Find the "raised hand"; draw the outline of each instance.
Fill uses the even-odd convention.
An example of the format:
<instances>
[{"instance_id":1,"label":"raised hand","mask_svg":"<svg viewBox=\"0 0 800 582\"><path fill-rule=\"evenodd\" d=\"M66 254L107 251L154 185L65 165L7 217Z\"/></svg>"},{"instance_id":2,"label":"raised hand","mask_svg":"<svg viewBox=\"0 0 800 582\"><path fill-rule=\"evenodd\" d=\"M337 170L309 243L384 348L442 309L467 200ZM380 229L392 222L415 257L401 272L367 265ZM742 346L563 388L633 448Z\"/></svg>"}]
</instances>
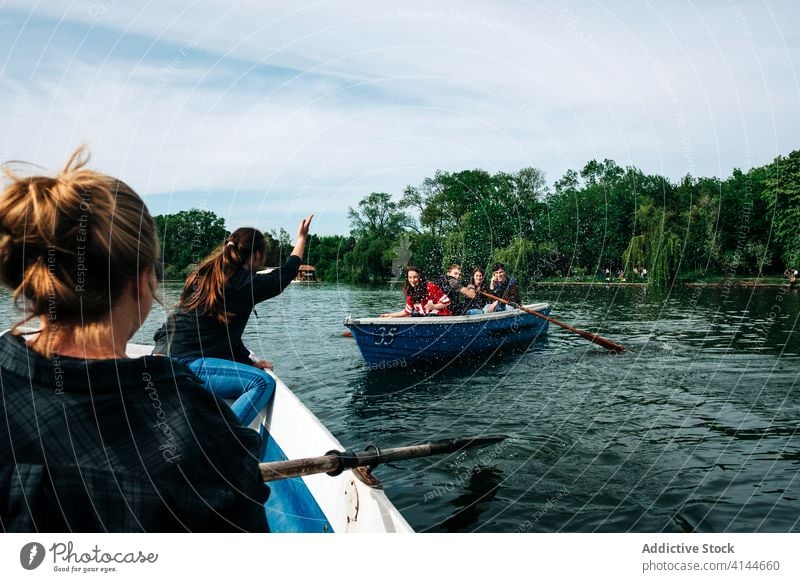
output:
<instances>
[{"instance_id":1,"label":"raised hand","mask_svg":"<svg viewBox=\"0 0 800 582\"><path fill-rule=\"evenodd\" d=\"M309 231L314 215L310 214L307 218L301 220L298 230L297 241L293 249L292 254L303 259L306 242Z\"/></svg>"},{"instance_id":2,"label":"raised hand","mask_svg":"<svg viewBox=\"0 0 800 582\"><path fill-rule=\"evenodd\" d=\"M298 230L298 239L302 238L306 238L309 232L310 228L314 215L310 214L307 218L301 220Z\"/></svg>"}]
</instances>

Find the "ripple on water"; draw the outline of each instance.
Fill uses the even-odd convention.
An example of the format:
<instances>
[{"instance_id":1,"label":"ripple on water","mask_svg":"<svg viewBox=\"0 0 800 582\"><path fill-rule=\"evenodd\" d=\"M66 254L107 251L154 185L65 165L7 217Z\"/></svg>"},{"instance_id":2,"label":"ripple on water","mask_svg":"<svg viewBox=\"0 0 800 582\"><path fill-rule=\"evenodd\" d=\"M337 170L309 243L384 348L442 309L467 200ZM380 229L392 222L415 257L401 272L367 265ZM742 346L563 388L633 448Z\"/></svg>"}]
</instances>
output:
<instances>
[{"instance_id":1,"label":"ripple on water","mask_svg":"<svg viewBox=\"0 0 800 582\"><path fill-rule=\"evenodd\" d=\"M289 288L283 295L258 307L259 318L251 318L244 340L254 351L275 363L276 371L345 446L362 447L371 441L385 447L459 435L509 434L502 446L381 466L375 470L390 497L416 529L426 531L800 531L800 439L797 430L799 416L800 336L795 328L800 302L799 293L784 296L780 317L770 316L776 291L705 290L699 295L623 289L537 289L537 299L552 302L555 318L624 344L629 350L618 356L553 325L546 340L528 350L467 362L375 372L364 367L354 341L341 336L345 315L361 316L399 308L402 303L399 290L324 285ZM165 316L158 306L137 338L148 341ZM6 327L14 320L7 294L0 304ZM174 301L179 285L165 290L167 305Z\"/></svg>"}]
</instances>

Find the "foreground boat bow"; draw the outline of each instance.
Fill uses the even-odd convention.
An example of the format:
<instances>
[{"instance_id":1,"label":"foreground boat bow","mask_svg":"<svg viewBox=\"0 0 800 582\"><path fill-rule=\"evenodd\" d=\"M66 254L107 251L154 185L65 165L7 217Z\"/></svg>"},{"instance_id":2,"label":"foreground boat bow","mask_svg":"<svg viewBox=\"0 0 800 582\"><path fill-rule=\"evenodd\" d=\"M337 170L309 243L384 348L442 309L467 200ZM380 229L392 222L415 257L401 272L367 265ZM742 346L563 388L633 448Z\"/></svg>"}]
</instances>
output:
<instances>
[{"instance_id":1,"label":"foreground boat bow","mask_svg":"<svg viewBox=\"0 0 800 582\"><path fill-rule=\"evenodd\" d=\"M265 511L272 531L281 533L370 532L374 533L413 532L411 527L388 498L375 478L370 475L362 479L358 470L347 470L335 476L320 474L279 480L269 483L271 493L265 505ZM268 372L276 381L275 395L271 403L251 425L262 437L261 463L311 457L324 451L345 449L319 420L275 374ZM127 352L131 358L149 354L152 346L129 344Z\"/></svg>"}]
</instances>

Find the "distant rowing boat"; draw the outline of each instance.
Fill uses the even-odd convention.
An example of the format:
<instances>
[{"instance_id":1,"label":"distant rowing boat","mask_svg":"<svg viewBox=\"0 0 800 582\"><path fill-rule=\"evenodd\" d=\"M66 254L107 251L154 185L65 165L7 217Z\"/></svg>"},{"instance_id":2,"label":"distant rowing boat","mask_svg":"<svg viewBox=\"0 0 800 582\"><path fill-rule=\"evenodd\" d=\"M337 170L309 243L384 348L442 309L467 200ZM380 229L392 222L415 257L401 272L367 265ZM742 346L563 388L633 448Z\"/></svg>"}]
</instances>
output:
<instances>
[{"instance_id":1,"label":"distant rowing boat","mask_svg":"<svg viewBox=\"0 0 800 582\"><path fill-rule=\"evenodd\" d=\"M545 334L548 328L548 321L519 310L513 310L478 315L390 318L347 318L344 324L351 332L365 361L371 366L382 368L400 367L412 362L443 361L458 357L478 355L492 352L500 348L530 344L538 336ZM551 312L548 303L538 303L524 306L528 309L546 316Z\"/></svg>"}]
</instances>

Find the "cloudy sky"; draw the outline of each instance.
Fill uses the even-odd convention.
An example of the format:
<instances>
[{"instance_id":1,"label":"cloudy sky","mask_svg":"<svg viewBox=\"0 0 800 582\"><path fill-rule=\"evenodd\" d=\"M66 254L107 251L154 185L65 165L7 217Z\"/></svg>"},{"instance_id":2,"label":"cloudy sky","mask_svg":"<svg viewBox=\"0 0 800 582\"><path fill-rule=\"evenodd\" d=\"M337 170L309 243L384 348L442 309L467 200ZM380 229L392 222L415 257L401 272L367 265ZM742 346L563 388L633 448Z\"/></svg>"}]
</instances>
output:
<instances>
[{"instance_id":1,"label":"cloudy sky","mask_svg":"<svg viewBox=\"0 0 800 582\"><path fill-rule=\"evenodd\" d=\"M580 169L588 160L608 158L676 179L686 174L726 177L736 167L758 166L800 147L799 2L696 1L627 2L438 2L319 2L124 1L0 1L0 159L22 159L55 170L81 142L91 146L94 167L124 179L145 197L154 214L196 207L210 209L225 217L229 227L248 225L294 231L300 215L313 211L319 217L314 231L325 234L347 232L346 211L372 190L398 194L436 171L482 168L492 172L541 167L550 185L569 168Z\"/></svg>"}]
</instances>

